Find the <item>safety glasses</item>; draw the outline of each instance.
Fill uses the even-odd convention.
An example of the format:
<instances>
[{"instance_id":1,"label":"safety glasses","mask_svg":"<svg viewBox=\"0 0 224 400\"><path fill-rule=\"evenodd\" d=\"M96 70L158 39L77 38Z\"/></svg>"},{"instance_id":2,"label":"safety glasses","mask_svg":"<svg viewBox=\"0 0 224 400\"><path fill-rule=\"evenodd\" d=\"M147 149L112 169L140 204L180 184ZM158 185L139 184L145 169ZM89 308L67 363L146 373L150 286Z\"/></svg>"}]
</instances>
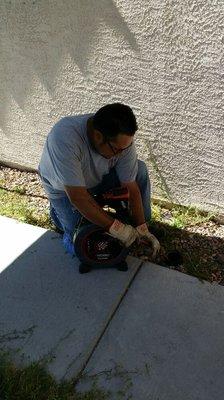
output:
<instances>
[{"instance_id":1,"label":"safety glasses","mask_svg":"<svg viewBox=\"0 0 224 400\"><path fill-rule=\"evenodd\" d=\"M133 143L130 144L130 145L123 149L120 149L116 148L113 146L112 145L110 142L111 141L106 141L106 142L109 146L113 152L114 154L118 154L123 152L125 150L132 146Z\"/></svg>"}]
</instances>

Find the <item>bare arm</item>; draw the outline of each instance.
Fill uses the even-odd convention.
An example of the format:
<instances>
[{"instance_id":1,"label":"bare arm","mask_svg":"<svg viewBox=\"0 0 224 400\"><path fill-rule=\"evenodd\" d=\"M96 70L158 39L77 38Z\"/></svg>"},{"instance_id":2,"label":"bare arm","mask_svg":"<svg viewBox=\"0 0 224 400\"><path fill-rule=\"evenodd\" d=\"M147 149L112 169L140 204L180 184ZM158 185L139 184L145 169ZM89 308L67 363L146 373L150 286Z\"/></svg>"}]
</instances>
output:
<instances>
[{"instance_id":1,"label":"bare arm","mask_svg":"<svg viewBox=\"0 0 224 400\"><path fill-rule=\"evenodd\" d=\"M110 216L103 210L89 193L85 187L65 186L65 190L71 202L85 218L94 224L98 225L106 230L108 230L114 221L115 219Z\"/></svg>"},{"instance_id":2,"label":"bare arm","mask_svg":"<svg viewBox=\"0 0 224 400\"><path fill-rule=\"evenodd\" d=\"M136 227L144 223L145 223L144 209L143 208L141 193L138 184L135 182L130 182L126 183L122 183L121 186L125 186L128 187L129 191L129 210L134 223Z\"/></svg>"}]
</instances>

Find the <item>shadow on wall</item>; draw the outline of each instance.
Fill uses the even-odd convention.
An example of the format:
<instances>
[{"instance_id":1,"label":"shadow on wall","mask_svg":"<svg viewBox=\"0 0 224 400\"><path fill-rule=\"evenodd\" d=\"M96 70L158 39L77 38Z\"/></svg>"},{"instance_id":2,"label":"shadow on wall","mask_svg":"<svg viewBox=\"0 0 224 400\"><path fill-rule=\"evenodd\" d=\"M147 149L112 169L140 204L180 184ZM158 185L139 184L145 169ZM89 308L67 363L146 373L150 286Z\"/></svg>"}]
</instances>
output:
<instances>
[{"instance_id":1,"label":"shadow on wall","mask_svg":"<svg viewBox=\"0 0 224 400\"><path fill-rule=\"evenodd\" d=\"M118 33L130 46L134 51L138 52L139 48L133 33L131 32L116 6L112 0L102 0L98 1L90 0L74 0L54 1L34 0L30 1L13 2L9 1L0 3L0 30L1 38L0 57L1 61L0 68L0 88L2 108L0 112L0 126L3 127L6 113L11 97L23 109L26 97L30 91L32 80L36 76L51 96L54 92L54 83L60 63L63 62L63 57L70 55L84 76L88 75L88 63L89 55L99 41L99 28L105 25Z\"/></svg>"}]
</instances>

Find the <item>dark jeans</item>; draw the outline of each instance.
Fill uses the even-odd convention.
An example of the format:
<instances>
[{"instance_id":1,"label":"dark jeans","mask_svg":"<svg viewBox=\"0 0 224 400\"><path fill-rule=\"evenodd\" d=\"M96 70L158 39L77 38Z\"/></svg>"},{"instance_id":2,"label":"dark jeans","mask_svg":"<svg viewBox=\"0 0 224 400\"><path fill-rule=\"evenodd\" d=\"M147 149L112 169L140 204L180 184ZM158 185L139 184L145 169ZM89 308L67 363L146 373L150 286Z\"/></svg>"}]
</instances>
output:
<instances>
[{"instance_id":1,"label":"dark jeans","mask_svg":"<svg viewBox=\"0 0 224 400\"><path fill-rule=\"evenodd\" d=\"M57 199L50 199L50 216L54 224L60 229L64 232L62 242L63 240L63 245L67 252L75 257L75 251L73 243L73 238L75 230L82 217L81 213L72 205L67 195L65 197ZM151 187L148 173L146 165L142 160L138 160L138 171L137 175L136 180L140 189L144 211L145 216L145 220L148 221L151 219ZM88 190L90 194L97 194L102 193L115 187L120 186L120 182L115 170L113 167L108 175L104 175L102 182L95 187Z\"/></svg>"}]
</instances>

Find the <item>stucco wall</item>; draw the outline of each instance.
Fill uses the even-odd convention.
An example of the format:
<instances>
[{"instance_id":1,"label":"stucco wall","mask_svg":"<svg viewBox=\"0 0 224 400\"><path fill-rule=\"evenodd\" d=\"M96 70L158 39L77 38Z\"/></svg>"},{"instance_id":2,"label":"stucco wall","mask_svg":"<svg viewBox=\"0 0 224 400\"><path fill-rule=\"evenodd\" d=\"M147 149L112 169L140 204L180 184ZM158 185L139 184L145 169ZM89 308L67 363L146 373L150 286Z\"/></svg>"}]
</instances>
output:
<instances>
[{"instance_id":1,"label":"stucco wall","mask_svg":"<svg viewBox=\"0 0 224 400\"><path fill-rule=\"evenodd\" d=\"M1 35L0 62L0 161L36 169L38 164L45 138L50 128L60 117L70 114L94 112L105 104L118 101L131 106L136 115L139 128L135 138L140 158L147 162L152 185L152 196L188 205L193 204L208 210L224 211L224 142L223 138L224 64L223 54L224 38L224 9L222 0L141 0L137 1L125 0L54 0L12 1L4 0L0 5L0 31Z\"/></svg>"}]
</instances>

